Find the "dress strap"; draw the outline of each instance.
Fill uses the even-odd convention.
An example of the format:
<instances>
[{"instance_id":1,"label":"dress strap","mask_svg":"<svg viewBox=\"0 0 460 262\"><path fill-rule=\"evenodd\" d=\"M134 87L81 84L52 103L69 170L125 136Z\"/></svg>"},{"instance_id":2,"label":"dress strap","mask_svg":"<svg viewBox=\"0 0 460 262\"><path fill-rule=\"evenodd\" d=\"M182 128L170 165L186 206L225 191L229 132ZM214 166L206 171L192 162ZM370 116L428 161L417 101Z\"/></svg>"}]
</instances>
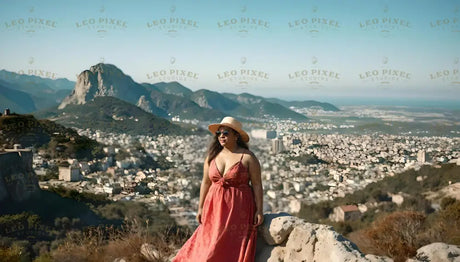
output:
<instances>
[{"instance_id":1,"label":"dress strap","mask_svg":"<svg viewBox=\"0 0 460 262\"><path fill-rule=\"evenodd\" d=\"M241 158L240 159L240 163L244 155L244 153L243 151Z\"/></svg>"}]
</instances>

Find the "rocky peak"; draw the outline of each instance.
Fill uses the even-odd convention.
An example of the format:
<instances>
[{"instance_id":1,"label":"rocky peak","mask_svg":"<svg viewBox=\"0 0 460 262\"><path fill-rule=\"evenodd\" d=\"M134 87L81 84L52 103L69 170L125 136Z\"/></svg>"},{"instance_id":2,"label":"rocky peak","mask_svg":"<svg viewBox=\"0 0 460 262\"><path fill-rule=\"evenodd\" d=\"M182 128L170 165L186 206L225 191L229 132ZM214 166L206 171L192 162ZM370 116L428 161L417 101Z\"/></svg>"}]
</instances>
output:
<instances>
[{"instance_id":1,"label":"rocky peak","mask_svg":"<svg viewBox=\"0 0 460 262\"><path fill-rule=\"evenodd\" d=\"M98 63L100 64L98 64L91 66L89 71L95 74L109 76L126 76L119 68L114 65L110 64Z\"/></svg>"},{"instance_id":2,"label":"rocky peak","mask_svg":"<svg viewBox=\"0 0 460 262\"><path fill-rule=\"evenodd\" d=\"M114 65L101 63L91 66L89 70L85 70L79 75L73 91L69 96L65 98L59 107L60 110L69 104L83 104L99 96L112 96L134 104L139 100L139 97L148 93L143 86L133 81L133 79L125 74L118 68Z\"/></svg>"}]
</instances>

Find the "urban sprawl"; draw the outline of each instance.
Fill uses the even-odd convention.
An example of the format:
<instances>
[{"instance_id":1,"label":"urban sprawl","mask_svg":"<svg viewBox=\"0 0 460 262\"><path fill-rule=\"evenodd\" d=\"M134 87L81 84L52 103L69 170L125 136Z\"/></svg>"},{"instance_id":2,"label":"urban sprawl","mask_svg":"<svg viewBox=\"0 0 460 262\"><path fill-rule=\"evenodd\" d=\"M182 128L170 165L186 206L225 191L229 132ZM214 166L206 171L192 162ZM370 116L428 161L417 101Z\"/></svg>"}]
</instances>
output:
<instances>
[{"instance_id":1,"label":"urban sprawl","mask_svg":"<svg viewBox=\"0 0 460 262\"><path fill-rule=\"evenodd\" d=\"M375 134L357 135L297 133L284 132L293 126L275 130L263 129L252 130L249 146L261 162L264 191L264 211L298 213L303 203L307 204L342 197L366 186L387 176L391 176L409 169L417 169L426 164L437 165L444 163L460 163L460 138L404 136ZM79 129L79 133L106 145L103 149L107 156L100 160L94 160L85 162L69 159L67 167L59 166L59 180L40 181L41 188L60 185L83 192L106 193L113 201L142 201L153 206L164 205L179 224L193 227L197 226L195 219L199 196L199 191L202 175L202 167L211 135L205 136L192 135L186 136L133 136L125 134L104 133L100 131ZM147 155L156 160L161 158L170 163L171 168L164 170L157 168L141 169L142 159ZM34 157L34 169L39 176L45 174L46 168L57 164L58 160L45 161L38 152ZM115 157L120 150L128 152L123 160ZM133 144L141 145L145 150L134 149Z\"/></svg>"}]
</instances>

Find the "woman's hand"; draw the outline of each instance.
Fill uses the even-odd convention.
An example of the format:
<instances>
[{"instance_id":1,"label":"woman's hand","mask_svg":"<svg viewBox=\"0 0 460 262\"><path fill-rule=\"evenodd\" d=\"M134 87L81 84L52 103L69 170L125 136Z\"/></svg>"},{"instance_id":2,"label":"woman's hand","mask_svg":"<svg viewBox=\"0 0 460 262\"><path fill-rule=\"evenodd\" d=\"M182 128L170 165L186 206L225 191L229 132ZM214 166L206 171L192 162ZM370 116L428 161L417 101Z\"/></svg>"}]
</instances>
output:
<instances>
[{"instance_id":1,"label":"woman's hand","mask_svg":"<svg viewBox=\"0 0 460 262\"><path fill-rule=\"evenodd\" d=\"M264 219L263 213L261 212L256 212L254 216L254 219L253 223L255 227L257 227L263 223Z\"/></svg>"},{"instance_id":2,"label":"woman's hand","mask_svg":"<svg viewBox=\"0 0 460 262\"><path fill-rule=\"evenodd\" d=\"M196 216L196 219L199 224L201 224L202 210L203 209L199 209Z\"/></svg>"}]
</instances>

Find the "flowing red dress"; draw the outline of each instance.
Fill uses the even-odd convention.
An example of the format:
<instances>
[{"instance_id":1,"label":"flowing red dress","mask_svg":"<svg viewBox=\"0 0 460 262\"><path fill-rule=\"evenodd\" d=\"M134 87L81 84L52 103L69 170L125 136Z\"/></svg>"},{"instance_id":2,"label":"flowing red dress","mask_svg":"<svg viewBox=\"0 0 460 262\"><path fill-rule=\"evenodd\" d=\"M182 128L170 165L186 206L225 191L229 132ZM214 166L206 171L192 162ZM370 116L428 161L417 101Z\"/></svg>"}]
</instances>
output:
<instances>
[{"instance_id":1,"label":"flowing red dress","mask_svg":"<svg viewBox=\"0 0 460 262\"><path fill-rule=\"evenodd\" d=\"M201 223L190 238L184 245L173 260L173 262L180 262L184 261L193 262L252 262L255 258L256 237L257 231L253 224L253 219L255 211L255 203L252 189L249 185L249 173L246 167L241 162L243 155L238 163L235 163L223 176L217 168L214 158L211 162L209 169L209 176L212 182L204 202Z\"/></svg>"}]
</instances>

